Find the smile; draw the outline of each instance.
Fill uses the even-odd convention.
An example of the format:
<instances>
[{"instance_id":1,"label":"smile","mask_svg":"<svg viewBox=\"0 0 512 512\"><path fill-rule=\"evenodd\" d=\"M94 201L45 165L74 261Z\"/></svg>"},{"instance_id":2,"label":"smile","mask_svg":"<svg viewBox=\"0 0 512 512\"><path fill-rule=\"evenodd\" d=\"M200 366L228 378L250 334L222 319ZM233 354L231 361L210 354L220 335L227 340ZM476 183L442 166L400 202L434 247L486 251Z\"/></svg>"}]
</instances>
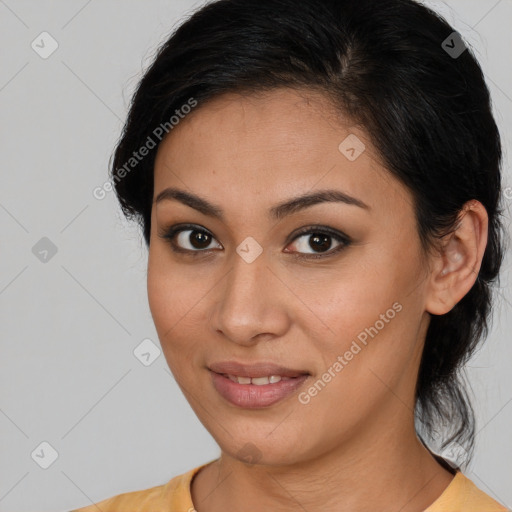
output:
<instances>
[{"instance_id":1,"label":"smile","mask_svg":"<svg viewBox=\"0 0 512 512\"><path fill-rule=\"evenodd\" d=\"M254 409L268 407L281 401L290 396L298 390L310 376L309 374L304 374L294 377L288 377L279 375L275 375L255 377L238 376L229 374L220 374L213 371L210 371L213 386L220 396L230 404L241 408Z\"/></svg>"},{"instance_id":2,"label":"smile","mask_svg":"<svg viewBox=\"0 0 512 512\"><path fill-rule=\"evenodd\" d=\"M282 380L289 380L292 378L284 376L276 375L257 377L249 377L229 375L222 374L227 377L234 382L241 384L247 385L248 384L259 385L274 384L279 382Z\"/></svg>"}]
</instances>

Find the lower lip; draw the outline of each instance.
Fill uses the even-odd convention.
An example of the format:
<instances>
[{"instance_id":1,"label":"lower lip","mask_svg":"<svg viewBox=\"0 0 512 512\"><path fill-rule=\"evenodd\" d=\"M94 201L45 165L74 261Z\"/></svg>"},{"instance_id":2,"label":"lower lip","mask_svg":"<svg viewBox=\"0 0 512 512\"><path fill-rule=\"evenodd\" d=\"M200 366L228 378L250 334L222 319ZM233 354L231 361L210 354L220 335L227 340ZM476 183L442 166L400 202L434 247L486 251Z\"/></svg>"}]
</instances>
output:
<instances>
[{"instance_id":1,"label":"lower lip","mask_svg":"<svg viewBox=\"0 0 512 512\"><path fill-rule=\"evenodd\" d=\"M282 400L297 390L310 375L305 375L287 380L282 380L277 383L260 385L248 384L240 384L233 381L227 377L211 371L213 384L218 393L229 402L239 407L246 408L260 408L269 406Z\"/></svg>"}]
</instances>

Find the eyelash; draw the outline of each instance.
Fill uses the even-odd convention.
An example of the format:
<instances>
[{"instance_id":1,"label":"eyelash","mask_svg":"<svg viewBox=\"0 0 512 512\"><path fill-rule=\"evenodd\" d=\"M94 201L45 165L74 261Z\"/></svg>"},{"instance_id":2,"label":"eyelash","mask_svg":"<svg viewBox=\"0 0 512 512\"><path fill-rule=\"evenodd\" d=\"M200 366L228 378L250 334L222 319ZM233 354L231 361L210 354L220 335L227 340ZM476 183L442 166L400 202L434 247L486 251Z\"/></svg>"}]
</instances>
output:
<instances>
[{"instance_id":1,"label":"eyelash","mask_svg":"<svg viewBox=\"0 0 512 512\"><path fill-rule=\"evenodd\" d=\"M325 253L314 254L292 253L296 259L301 259L310 260L326 258L333 256L348 247L352 242L349 237L330 228L323 226L308 226L310 227L300 229L289 243L293 242L302 236L317 234L326 235L335 239L340 245L334 249L331 249ZM181 232L190 230L208 234L211 238L216 240L214 236L207 230L196 225L190 224L179 224L159 232L159 236L164 239L168 240L172 250L176 253L181 253L187 256L196 257L210 253L213 249L194 250L184 249L176 246L174 239Z\"/></svg>"}]
</instances>

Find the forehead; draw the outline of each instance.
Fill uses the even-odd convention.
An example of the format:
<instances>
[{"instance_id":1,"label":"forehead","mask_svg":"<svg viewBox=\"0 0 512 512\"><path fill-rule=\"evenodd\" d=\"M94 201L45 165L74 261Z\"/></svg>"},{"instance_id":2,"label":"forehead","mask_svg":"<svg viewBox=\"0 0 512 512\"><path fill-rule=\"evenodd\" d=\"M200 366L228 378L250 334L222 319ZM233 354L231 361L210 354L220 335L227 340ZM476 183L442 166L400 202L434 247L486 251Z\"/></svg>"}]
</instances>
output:
<instances>
[{"instance_id":1,"label":"forehead","mask_svg":"<svg viewBox=\"0 0 512 512\"><path fill-rule=\"evenodd\" d=\"M170 149L175 150L184 149L181 142L187 138L187 147L194 151L215 146L215 154L244 151L251 152L268 153L273 150L292 151L301 147L317 145L323 139L326 144L333 142L325 140L328 128L339 133L341 127L350 125L324 95L312 90L277 89L254 93L227 93L209 100L204 104L200 104L171 131L160 145L160 150ZM220 144L220 139L224 139L225 143Z\"/></svg>"},{"instance_id":2,"label":"forehead","mask_svg":"<svg viewBox=\"0 0 512 512\"><path fill-rule=\"evenodd\" d=\"M253 199L267 200L274 196L273 204L279 199L302 194L315 188L338 188L354 196L359 197L368 204L406 192L382 165L367 135L339 112L325 96L315 91L279 89L262 93L245 95L229 93L199 105L168 134L159 146L155 164L155 198L163 188L175 185L220 196L228 189L232 205L239 203L239 209L248 208ZM349 159L343 149L355 143L357 151L363 151L354 159Z\"/></svg>"}]
</instances>

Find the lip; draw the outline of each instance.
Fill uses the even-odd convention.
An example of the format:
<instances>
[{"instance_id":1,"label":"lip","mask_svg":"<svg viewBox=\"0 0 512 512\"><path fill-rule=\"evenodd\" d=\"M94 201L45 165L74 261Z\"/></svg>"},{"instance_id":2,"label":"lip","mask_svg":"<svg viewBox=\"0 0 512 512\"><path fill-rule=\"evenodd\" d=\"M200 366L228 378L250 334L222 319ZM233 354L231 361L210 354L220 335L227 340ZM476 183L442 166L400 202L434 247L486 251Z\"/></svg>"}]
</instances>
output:
<instances>
[{"instance_id":1,"label":"lip","mask_svg":"<svg viewBox=\"0 0 512 512\"><path fill-rule=\"evenodd\" d=\"M220 374L210 370L213 386L220 395L231 404L241 408L252 409L262 408L270 406L286 398L299 389L310 376L309 374L304 374L297 377L292 377L288 380L282 380L276 383L260 385L250 384L240 384L233 381L225 375Z\"/></svg>"},{"instance_id":2,"label":"lip","mask_svg":"<svg viewBox=\"0 0 512 512\"><path fill-rule=\"evenodd\" d=\"M216 362L209 365L208 367L213 373L224 375L232 375L244 377L261 377L275 375L292 378L304 375L310 375L309 371L297 369L292 369L269 362L263 362L248 364L244 364L233 361L226 361L224 362Z\"/></svg>"}]
</instances>

